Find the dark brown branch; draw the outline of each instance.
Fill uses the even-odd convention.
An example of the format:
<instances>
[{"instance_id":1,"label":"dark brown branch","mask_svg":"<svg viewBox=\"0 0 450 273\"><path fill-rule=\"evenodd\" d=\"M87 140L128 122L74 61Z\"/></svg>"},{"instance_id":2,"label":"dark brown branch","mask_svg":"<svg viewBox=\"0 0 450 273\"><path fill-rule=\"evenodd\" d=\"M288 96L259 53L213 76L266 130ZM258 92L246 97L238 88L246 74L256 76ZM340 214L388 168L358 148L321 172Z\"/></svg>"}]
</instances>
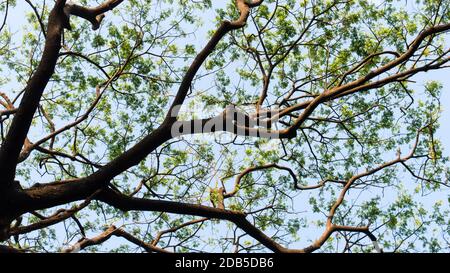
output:
<instances>
[{"instance_id":1,"label":"dark brown branch","mask_svg":"<svg viewBox=\"0 0 450 273\"><path fill-rule=\"evenodd\" d=\"M39 23L42 32L44 37L46 38L47 34L46 31L45 26L39 13L35 5L29 0L25 0L30 6L32 9Z\"/></svg>"},{"instance_id":2,"label":"dark brown branch","mask_svg":"<svg viewBox=\"0 0 450 273\"><path fill-rule=\"evenodd\" d=\"M79 205L67 210L61 209L63 210L58 210L55 214L40 221L26 226L19 226L10 230L9 234L12 236L31 232L32 231L44 228L61 222L69 218L73 217L76 213L84 208L89 205L93 197L101 191L98 191L88 198L82 203Z\"/></svg>"},{"instance_id":3,"label":"dark brown branch","mask_svg":"<svg viewBox=\"0 0 450 273\"><path fill-rule=\"evenodd\" d=\"M104 13L113 9L123 2L123 0L109 0L96 7L86 7L74 4L72 4L67 7L70 13L71 14L85 19L89 21L92 25L92 29L94 30L98 29L101 23L105 16Z\"/></svg>"},{"instance_id":4,"label":"dark brown branch","mask_svg":"<svg viewBox=\"0 0 450 273\"><path fill-rule=\"evenodd\" d=\"M7 116L15 114L17 111L17 109L7 109L9 110L4 110L0 111L0 116Z\"/></svg>"},{"instance_id":5,"label":"dark brown branch","mask_svg":"<svg viewBox=\"0 0 450 273\"><path fill-rule=\"evenodd\" d=\"M9 129L6 137L0 149L0 172L2 175L0 187L4 187L10 185L14 179L17 162L19 155L28 133L34 115L38 107L42 95L48 82L53 74L61 46L61 36L63 29L63 23L65 16L63 9L66 0L58 0L49 15L48 27L48 31L43 53L41 60L35 72L27 84L20 104Z\"/></svg>"}]
</instances>

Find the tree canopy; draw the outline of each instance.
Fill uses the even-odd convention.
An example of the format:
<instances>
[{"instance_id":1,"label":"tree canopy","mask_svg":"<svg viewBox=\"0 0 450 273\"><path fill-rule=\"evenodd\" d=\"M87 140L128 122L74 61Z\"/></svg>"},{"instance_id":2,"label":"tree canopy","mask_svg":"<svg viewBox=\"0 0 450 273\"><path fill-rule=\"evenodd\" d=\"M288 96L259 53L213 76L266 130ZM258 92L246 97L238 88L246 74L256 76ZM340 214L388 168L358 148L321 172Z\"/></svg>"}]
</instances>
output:
<instances>
[{"instance_id":1,"label":"tree canopy","mask_svg":"<svg viewBox=\"0 0 450 273\"><path fill-rule=\"evenodd\" d=\"M99 252L325 252L441 252L450 250L449 164L438 136L442 85L437 73L450 65L450 2L442 0L248 0L208 1L178 0L30 1L1 0L0 5L0 238L0 251L19 252Z\"/></svg>"}]
</instances>

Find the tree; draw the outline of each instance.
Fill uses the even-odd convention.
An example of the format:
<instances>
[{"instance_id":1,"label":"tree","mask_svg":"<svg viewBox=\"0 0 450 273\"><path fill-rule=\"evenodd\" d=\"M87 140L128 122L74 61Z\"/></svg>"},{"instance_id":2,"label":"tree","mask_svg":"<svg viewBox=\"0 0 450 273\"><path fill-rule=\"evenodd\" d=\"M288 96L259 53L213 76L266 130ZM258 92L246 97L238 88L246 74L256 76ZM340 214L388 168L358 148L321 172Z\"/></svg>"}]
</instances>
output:
<instances>
[{"instance_id":1,"label":"tree","mask_svg":"<svg viewBox=\"0 0 450 273\"><path fill-rule=\"evenodd\" d=\"M406 1L322 0L237 0L219 4L211 1L171 1L108 0L99 4L94 1L21 1L5 0L0 4L3 17L0 39L2 60L0 111L1 137L0 160L0 238L3 251L142 251L157 252L218 251L331 252L408 251L448 251L450 230L448 202L448 160L436 135L439 125L441 84L437 81L435 71L446 68L450 60L446 34L450 28L450 2L437 0ZM19 30L11 19L21 18L24 27ZM213 14L216 25L208 24Z\"/></svg>"}]
</instances>

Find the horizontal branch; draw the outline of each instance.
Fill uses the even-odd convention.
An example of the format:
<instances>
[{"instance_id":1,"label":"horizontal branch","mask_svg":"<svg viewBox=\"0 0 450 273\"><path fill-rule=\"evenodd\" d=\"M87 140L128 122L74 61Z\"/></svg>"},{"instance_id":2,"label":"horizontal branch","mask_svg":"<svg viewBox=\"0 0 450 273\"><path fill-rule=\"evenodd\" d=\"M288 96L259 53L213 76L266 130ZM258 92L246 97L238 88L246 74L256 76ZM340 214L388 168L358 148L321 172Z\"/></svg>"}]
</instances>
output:
<instances>
[{"instance_id":1,"label":"horizontal branch","mask_svg":"<svg viewBox=\"0 0 450 273\"><path fill-rule=\"evenodd\" d=\"M63 10L66 0L57 0L49 15L47 35L42 56L36 70L25 87L22 99L12 121L7 134L0 149L0 172L2 176L0 183L0 187L10 187L14 179L16 170L17 160L30 128L33 117L39 105L43 93L50 79L54 72L59 52L61 48L61 38L66 17Z\"/></svg>"},{"instance_id":2,"label":"horizontal branch","mask_svg":"<svg viewBox=\"0 0 450 273\"><path fill-rule=\"evenodd\" d=\"M25 251L23 250L11 247L10 246L0 245L0 254L13 253L24 253Z\"/></svg>"},{"instance_id":3,"label":"horizontal branch","mask_svg":"<svg viewBox=\"0 0 450 273\"><path fill-rule=\"evenodd\" d=\"M121 237L138 246L143 248L145 251L150 252L166 253L170 252L160 248L147 243L139 239L127 232L121 228L118 228L113 225L97 236L93 238L82 238L79 242L68 248L62 251L68 253L73 252L77 252L91 246L102 244L113 236Z\"/></svg>"}]
</instances>

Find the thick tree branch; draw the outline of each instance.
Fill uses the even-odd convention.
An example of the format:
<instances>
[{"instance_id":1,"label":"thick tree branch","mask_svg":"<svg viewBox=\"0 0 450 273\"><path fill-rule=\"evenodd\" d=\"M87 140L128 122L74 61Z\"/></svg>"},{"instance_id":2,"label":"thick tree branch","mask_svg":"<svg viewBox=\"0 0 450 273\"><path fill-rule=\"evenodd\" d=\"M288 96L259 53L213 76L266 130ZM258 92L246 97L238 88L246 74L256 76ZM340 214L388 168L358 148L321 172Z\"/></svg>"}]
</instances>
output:
<instances>
[{"instance_id":1,"label":"thick tree branch","mask_svg":"<svg viewBox=\"0 0 450 273\"><path fill-rule=\"evenodd\" d=\"M3 254L8 253L24 253L25 251L23 250L11 247L10 246L0 245L0 254L3 253Z\"/></svg>"},{"instance_id":2,"label":"thick tree branch","mask_svg":"<svg viewBox=\"0 0 450 273\"><path fill-rule=\"evenodd\" d=\"M68 4L67 8L71 14L80 17L89 21L92 25L92 29L94 30L98 29L101 23L105 16L104 13L113 9L123 2L123 0L109 0L104 2L100 5L96 7L86 7L75 4Z\"/></svg>"},{"instance_id":3,"label":"thick tree branch","mask_svg":"<svg viewBox=\"0 0 450 273\"><path fill-rule=\"evenodd\" d=\"M22 195L23 200L27 200L24 205L24 211L27 206L35 209L44 208L67 203L68 202L84 199L98 189L105 186L116 176L142 161L146 156L162 144L173 137L171 134L171 127L174 121L171 117L169 112L169 115L159 127L128 150L93 174L85 178L59 183L54 183L28 190L25 195ZM244 26L250 10L251 6L259 5L262 1L258 1L243 5L244 0L238 0L238 6L241 12L241 17L237 20L232 22L226 21L222 24L213 36L207 46L198 55L192 64L181 84L173 105L179 105L183 102L195 74L207 56L211 53L215 46L228 31Z\"/></svg>"}]
</instances>

